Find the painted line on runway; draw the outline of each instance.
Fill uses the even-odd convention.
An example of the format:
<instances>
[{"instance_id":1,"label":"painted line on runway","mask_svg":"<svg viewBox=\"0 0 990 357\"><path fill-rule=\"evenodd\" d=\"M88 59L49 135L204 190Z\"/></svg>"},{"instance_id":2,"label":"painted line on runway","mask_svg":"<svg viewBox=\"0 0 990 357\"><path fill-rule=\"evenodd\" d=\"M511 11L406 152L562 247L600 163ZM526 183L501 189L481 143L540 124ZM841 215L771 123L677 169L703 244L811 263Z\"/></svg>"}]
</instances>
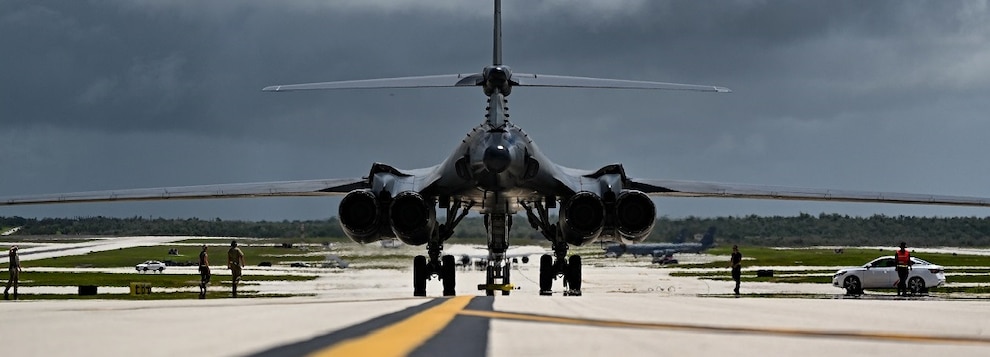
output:
<instances>
[{"instance_id":1,"label":"painted line on runway","mask_svg":"<svg viewBox=\"0 0 990 357\"><path fill-rule=\"evenodd\" d=\"M458 296L394 324L382 328L362 337L344 341L324 349L313 352L310 356L318 357L367 355L378 356L405 356L446 327L470 302L473 296Z\"/></svg>"},{"instance_id":2,"label":"painted line on runway","mask_svg":"<svg viewBox=\"0 0 990 357\"><path fill-rule=\"evenodd\" d=\"M672 330L737 334L772 335L795 337L878 340L924 343L931 343L954 344L958 343L975 344L990 344L990 338L961 336L940 336L894 333L879 333L798 329L778 328L736 327L688 324L627 322L621 321L564 317L534 314L471 310L462 310L458 314L468 316L484 317L495 319L562 324L603 327L630 328L664 330Z\"/></svg>"}]
</instances>

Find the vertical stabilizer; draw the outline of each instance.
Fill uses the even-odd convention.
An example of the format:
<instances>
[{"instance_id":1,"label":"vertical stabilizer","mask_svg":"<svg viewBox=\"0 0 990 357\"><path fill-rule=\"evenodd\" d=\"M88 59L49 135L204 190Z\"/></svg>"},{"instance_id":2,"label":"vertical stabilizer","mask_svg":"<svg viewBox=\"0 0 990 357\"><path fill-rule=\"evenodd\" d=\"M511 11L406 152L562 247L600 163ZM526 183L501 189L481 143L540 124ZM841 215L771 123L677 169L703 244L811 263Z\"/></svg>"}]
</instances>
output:
<instances>
[{"instance_id":1,"label":"vertical stabilizer","mask_svg":"<svg viewBox=\"0 0 990 357\"><path fill-rule=\"evenodd\" d=\"M709 227L706 233L703 237L701 241L702 247L705 248L711 247L715 244L715 240L716 228L713 226Z\"/></svg>"},{"instance_id":2,"label":"vertical stabilizer","mask_svg":"<svg viewBox=\"0 0 990 357\"><path fill-rule=\"evenodd\" d=\"M497 66L502 65L502 48L501 19L501 0L494 0L494 24L493 47L493 66Z\"/></svg>"}]
</instances>

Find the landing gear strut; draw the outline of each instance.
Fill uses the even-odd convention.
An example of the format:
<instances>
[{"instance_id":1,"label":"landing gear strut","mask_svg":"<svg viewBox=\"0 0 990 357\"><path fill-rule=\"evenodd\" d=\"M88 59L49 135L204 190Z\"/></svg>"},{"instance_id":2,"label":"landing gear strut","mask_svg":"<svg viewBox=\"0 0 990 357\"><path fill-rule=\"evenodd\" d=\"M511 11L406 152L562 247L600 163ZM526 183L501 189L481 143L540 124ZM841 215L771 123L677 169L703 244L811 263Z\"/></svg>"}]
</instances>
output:
<instances>
[{"instance_id":1,"label":"landing gear strut","mask_svg":"<svg viewBox=\"0 0 990 357\"><path fill-rule=\"evenodd\" d=\"M453 235L453 229L469 212L471 205L462 206L461 202L457 201L447 208L447 215L446 222L438 227L433 236L427 244L428 256L419 255L414 258L413 265L413 296L426 296L426 282L436 276L443 284L443 296L452 296L456 294L455 259L452 255L441 255L443 248L442 243Z\"/></svg>"},{"instance_id":2,"label":"landing gear strut","mask_svg":"<svg viewBox=\"0 0 990 357\"><path fill-rule=\"evenodd\" d=\"M562 277L564 289L564 296L581 296L582 275L581 260L580 255L573 255L567 258L568 245L559 234L558 225L549 223L548 208L541 202L535 202L533 207L523 201L522 205L526 210L528 220L532 227L542 233L544 237L553 243L554 255L544 254L540 261L540 295L549 297L553 293L552 289L553 281ZM548 197L548 205L552 202Z\"/></svg>"},{"instance_id":3,"label":"landing gear strut","mask_svg":"<svg viewBox=\"0 0 990 357\"><path fill-rule=\"evenodd\" d=\"M478 284L478 290L484 290L487 296L494 296L496 290L500 290L502 295L509 295L513 287L510 279L511 265L505 257L505 253L508 246L508 236L511 226L511 215L503 214L493 214L486 214L486 227L488 231L489 239L489 257L486 269L486 279L485 284Z\"/></svg>"}]
</instances>

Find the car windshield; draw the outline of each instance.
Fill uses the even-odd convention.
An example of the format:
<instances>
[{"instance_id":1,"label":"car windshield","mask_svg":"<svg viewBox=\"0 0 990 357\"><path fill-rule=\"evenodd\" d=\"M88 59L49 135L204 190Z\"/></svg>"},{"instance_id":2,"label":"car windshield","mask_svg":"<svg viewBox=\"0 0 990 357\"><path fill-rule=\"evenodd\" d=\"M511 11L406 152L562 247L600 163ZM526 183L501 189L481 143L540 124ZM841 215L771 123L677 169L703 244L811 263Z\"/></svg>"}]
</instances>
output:
<instances>
[{"instance_id":1,"label":"car windshield","mask_svg":"<svg viewBox=\"0 0 990 357\"><path fill-rule=\"evenodd\" d=\"M912 257L912 261L913 260L915 264L924 265L932 265L931 263L922 259Z\"/></svg>"}]
</instances>

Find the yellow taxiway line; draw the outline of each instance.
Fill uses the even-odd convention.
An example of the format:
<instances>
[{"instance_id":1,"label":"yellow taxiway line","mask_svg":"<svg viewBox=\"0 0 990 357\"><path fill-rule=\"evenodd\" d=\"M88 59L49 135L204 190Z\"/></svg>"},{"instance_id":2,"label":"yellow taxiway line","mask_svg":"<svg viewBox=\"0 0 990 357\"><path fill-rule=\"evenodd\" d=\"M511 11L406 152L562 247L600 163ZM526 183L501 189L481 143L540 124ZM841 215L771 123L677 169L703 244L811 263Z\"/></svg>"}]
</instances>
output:
<instances>
[{"instance_id":1,"label":"yellow taxiway line","mask_svg":"<svg viewBox=\"0 0 990 357\"><path fill-rule=\"evenodd\" d=\"M319 357L342 356L405 356L438 333L465 308L474 296L458 296L397 323L377 330L365 336L341 342L325 349L316 351L308 356Z\"/></svg>"}]
</instances>

